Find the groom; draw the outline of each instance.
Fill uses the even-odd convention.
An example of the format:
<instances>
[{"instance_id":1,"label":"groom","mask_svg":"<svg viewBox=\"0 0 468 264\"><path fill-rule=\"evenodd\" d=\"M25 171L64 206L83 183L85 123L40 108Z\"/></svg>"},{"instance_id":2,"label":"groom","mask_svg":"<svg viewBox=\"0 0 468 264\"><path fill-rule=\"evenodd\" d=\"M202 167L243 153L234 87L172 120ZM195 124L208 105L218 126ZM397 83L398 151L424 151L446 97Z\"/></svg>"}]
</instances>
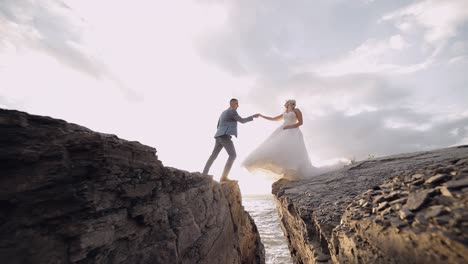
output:
<instances>
[{"instance_id":1,"label":"groom","mask_svg":"<svg viewBox=\"0 0 468 264\"><path fill-rule=\"evenodd\" d=\"M215 145L211 155L208 160L205 166L203 171L203 175L207 175L212 164L217 157L222 148L225 148L229 156L224 168L220 181L225 181L229 180L227 177L230 171L234 161L236 157L236 152L233 143L231 139L233 135L237 137L237 122L244 123L248 122L253 121L253 118L257 118L260 114L256 114L249 117L245 118L240 117L237 112L237 108L239 107L239 103L237 99L230 99L230 107L222 113L218 121L217 130L215 136Z\"/></svg>"}]
</instances>

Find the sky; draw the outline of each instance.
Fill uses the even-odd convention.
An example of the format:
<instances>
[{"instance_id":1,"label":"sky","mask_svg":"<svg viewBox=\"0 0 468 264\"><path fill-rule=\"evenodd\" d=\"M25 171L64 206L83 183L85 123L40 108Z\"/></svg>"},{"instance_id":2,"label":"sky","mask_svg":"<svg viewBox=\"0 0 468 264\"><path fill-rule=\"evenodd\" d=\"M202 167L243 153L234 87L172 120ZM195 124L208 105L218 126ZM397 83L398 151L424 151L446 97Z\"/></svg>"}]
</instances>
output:
<instances>
[{"instance_id":1,"label":"sky","mask_svg":"<svg viewBox=\"0 0 468 264\"><path fill-rule=\"evenodd\" d=\"M201 171L213 147L217 121L220 113L228 107L230 98L239 98L239 114L244 117L257 113L272 116L281 114L286 99L295 99L304 116L304 124L301 128L312 163L316 166L415 151L426 150L468 143L468 0L385 1L381 0L231 0L117 1L63 0L0 0L0 107L63 119L103 133L115 134L122 138L155 147L159 158L165 165L189 171ZM251 174L239 166L240 162L281 123L260 119L239 126L239 137L233 140L238 154L230 178L237 179L244 194L270 193L271 180L263 175ZM222 152L209 172L218 180L228 154Z\"/></svg>"}]
</instances>

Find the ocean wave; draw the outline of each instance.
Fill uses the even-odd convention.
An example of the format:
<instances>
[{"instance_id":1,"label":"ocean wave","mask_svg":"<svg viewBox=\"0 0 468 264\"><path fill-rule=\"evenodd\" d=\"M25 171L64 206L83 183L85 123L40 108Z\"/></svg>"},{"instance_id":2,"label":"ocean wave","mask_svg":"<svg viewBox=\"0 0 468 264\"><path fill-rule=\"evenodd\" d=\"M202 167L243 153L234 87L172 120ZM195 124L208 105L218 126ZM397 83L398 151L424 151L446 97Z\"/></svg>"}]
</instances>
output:
<instances>
[{"instance_id":1,"label":"ocean wave","mask_svg":"<svg viewBox=\"0 0 468 264\"><path fill-rule=\"evenodd\" d=\"M257 228L260 234L261 240L265 247L265 254L266 264L291 264L292 262L287 243L283 233L281 229L276 207L272 195L267 196L249 197L243 197L243 204L245 209L251 216L254 220L257 226Z\"/></svg>"}]
</instances>

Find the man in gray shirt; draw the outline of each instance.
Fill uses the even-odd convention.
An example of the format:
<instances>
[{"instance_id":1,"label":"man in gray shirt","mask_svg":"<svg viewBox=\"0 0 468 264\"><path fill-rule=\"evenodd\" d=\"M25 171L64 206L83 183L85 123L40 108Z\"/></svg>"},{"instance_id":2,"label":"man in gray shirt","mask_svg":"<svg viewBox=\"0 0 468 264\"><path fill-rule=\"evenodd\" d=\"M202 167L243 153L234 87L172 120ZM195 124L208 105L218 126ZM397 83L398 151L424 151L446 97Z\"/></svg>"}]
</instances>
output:
<instances>
[{"instance_id":1,"label":"man in gray shirt","mask_svg":"<svg viewBox=\"0 0 468 264\"><path fill-rule=\"evenodd\" d=\"M222 148L225 148L229 156L223 171L220 181L225 181L229 180L227 177L230 171L234 161L236 157L236 153L235 148L231 139L233 135L237 137L237 122L244 123L248 122L253 121L253 118L257 118L260 114L256 114L246 118L243 118L238 115L237 110L239 104L237 99L230 99L230 107L222 113L218 121L217 130L215 136L215 145L211 155L208 160L205 166L203 171L203 175L207 175L212 164L217 157L220 152Z\"/></svg>"}]
</instances>

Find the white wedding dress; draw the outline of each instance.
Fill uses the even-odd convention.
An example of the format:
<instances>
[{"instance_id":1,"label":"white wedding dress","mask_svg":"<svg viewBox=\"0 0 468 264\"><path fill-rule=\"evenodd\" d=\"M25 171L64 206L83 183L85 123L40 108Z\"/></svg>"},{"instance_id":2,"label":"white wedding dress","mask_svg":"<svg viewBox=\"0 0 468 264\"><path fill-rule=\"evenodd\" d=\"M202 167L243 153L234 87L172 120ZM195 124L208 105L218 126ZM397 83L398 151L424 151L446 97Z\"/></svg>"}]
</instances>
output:
<instances>
[{"instance_id":1,"label":"white wedding dress","mask_svg":"<svg viewBox=\"0 0 468 264\"><path fill-rule=\"evenodd\" d=\"M303 179L317 174L317 168L313 167L310 161L301 130L299 128L283 129L284 126L293 124L297 122L297 118L294 111L282 113L284 121L282 125L275 130L272 134L251 153L247 157L241 165L251 172L258 171L265 171L269 173L273 173L276 178L281 177L289 179Z\"/></svg>"}]
</instances>

